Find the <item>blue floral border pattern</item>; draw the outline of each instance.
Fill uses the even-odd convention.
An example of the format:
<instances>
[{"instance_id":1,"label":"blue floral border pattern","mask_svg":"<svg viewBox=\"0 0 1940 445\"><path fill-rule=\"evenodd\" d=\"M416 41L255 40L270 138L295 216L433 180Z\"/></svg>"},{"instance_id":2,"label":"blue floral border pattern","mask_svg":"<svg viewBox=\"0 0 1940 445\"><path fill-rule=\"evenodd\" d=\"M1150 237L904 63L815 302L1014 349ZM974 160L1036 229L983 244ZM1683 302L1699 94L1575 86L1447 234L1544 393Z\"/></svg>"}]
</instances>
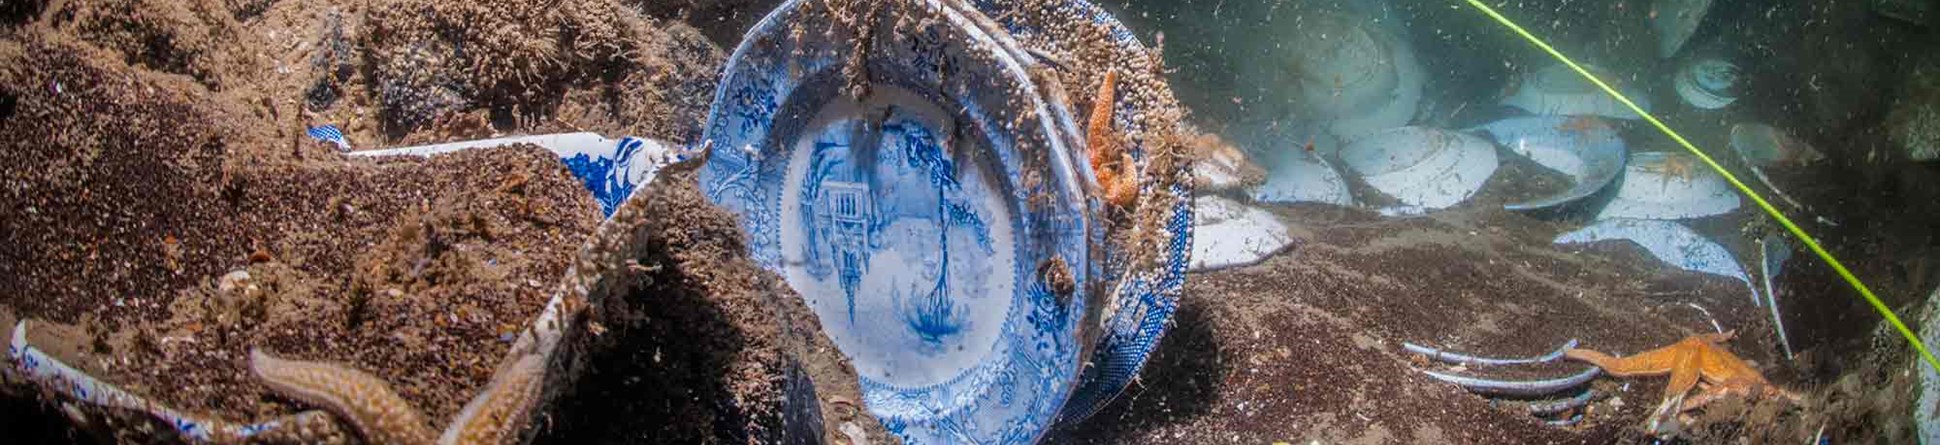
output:
<instances>
[{"instance_id":1,"label":"blue floral border pattern","mask_svg":"<svg viewBox=\"0 0 1940 445\"><path fill-rule=\"evenodd\" d=\"M869 81L914 92L955 114L955 120L980 133L988 149L975 154L986 158L996 181L1007 183L1012 221L986 221L1013 226L1016 255L1017 290L1010 298L1002 333L987 358L954 377L937 384L914 388L896 387L863 378L864 405L906 443L1032 443L1048 431L1077 381L1080 363L1076 315L1084 313L1084 299L1056 297L1035 276L1040 263L1056 260L1088 265L1088 219L1071 155L1044 102L1020 64L978 29L949 0L901 0L884 3L884 17L908 16L934 19L931 26L908 33L892 33L888 27L864 31L876 34L865 58ZM835 81L855 44L820 31L797 35L787 31L796 25L821 30L833 22L824 2L789 0L750 31L728 61L703 137L714 148L700 172L701 189L713 202L739 215L754 260L770 270L781 271L781 191L786 165L807 118L838 94ZM1073 280L1081 290L1089 277L1086 268L1072 268ZM1035 197L1046 205L1024 205Z\"/></svg>"}]
</instances>

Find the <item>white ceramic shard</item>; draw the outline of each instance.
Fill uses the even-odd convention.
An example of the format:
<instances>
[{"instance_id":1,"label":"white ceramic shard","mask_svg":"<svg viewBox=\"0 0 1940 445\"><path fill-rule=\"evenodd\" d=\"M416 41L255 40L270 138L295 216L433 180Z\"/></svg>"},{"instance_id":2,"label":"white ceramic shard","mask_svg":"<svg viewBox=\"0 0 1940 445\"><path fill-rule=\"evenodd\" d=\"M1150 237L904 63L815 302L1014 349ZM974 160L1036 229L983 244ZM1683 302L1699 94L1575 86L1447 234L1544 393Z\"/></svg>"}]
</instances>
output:
<instances>
[{"instance_id":1,"label":"white ceramic shard","mask_svg":"<svg viewBox=\"0 0 1940 445\"><path fill-rule=\"evenodd\" d=\"M1744 268L1725 247L1678 223L1669 221L1638 219L1605 219L1580 229L1559 235L1554 242L1558 244L1583 244L1611 240L1627 240L1645 249L1654 257L1679 269L1734 278L1744 283L1751 290L1750 279ZM1754 305L1760 304L1754 290L1752 296Z\"/></svg>"},{"instance_id":2,"label":"white ceramic shard","mask_svg":"<svg viewBox=\"0 0 1940 445\"><path fill-rule=\"evenodd\" d=\"M1695 32L1707 12L1712 0L1655 0L1651 7L1651 24L1659 39L1659 56L1664 59L1674 55Z\"/></svg>"},{"instance_id":3,"label":"white ceramic shard","mask_svg":"<svg viewBox=\"0 0 1940 445\"><path fill-rule=\"evenodd\" d=\"M1558 64L1545 67L1521 77L1508 97L1503 99L1502 104L1515 107L1534 114L1547 115L1593 115L1622 119L1641 119L1636 113L1567 66ZM1628 87L1620 78L1594 66L1585 65L1586 69L1636 103L1647 112L1651 107L1648 100L1636 90Z\"/></svg>"},{"instance_id":4,"label":"white ceramic shard","mask_svg":"<svg viewBox=\"0 0 1940 445\"><path fill-rule=\"evenodd\" d=\"M1574 182L1571 188L1552 195L1524 202L1504 205L1508 210L1525 210L1552 207L1590 196L1610 184L1624 168L1627 152L1624 142L1612 126L1595 116L1521 116L1501 120L1478 127L1490 134L1497 142L1513 153L1525 157L1542 166L1571 177Z\"/></svg>"},{"instance_id":5,"label":"white ceramic shard","mask_svg":"<svg viewBox=\"0 0 1940 445\"><path fill-rule=\"evenodd\" d=\"M1472 196L1497 169L1498 163L1494 148L1488 141L1469 134L1433 128L1412 126L1385 130L1342 148L1340 156L1346 166L1357 173L1369 186L1399 201L1402 206L1435 210L1455 205Z\"/></svg>"},{"instance_id":6,"label":"white ceramic shard","mask_svg":"<svg viewBox=\"0 0 1940 445\"><path fill-rule=\"evenodd\" d=\"M1691 155L1677 152L1646 152L1632 154L1617 194L1595 219L1629 218L1648 219L1683 219L1719 215L1733 211L1741 205L1741 199L1722 177Z\"/></svg>"},{"instance_id":7,"label":"white ceramic shard","mask_svg":"<svg viewBox=\"0 0 1940 445\"><path fill-rule=\"evenodd\" d=\"M1254 264L1288 247L1294 241L1287 227L1271 212L1217 196L1201 195L1194 202L1195 237L1192 249L1190 270L1201 271Z\"/></svg>"},{"instance_id":8,"label":"white ceramic shard","mask_svg":"<svg viewBox=\"0 0 1940 445\"><path fill-rule=\"evenodd\" d=\"M1781 314L1775 277L1782 271L1782 267L1792 254L1791 246L1780 235L1770 235L1759 242L1761 256L1760 269L1764 294L1782 349L1789 360L1794 355Z\"/></svg>"},{"instance_id":9,"label":"white ceramic shard","mask_svg":"<svg viewBox=\"0 0 1940 445\"><path fill-rule=\"evenodd\" d=\"M1708 110L1719 109L1729 105L1737 99L1740 79L1739 68L1731 62L1717 58L1701 58L1688 63L1680 69L1673 79L1674 88L1680 97L1688 104L1694 107Z\"/></svg>"}]
</instances>

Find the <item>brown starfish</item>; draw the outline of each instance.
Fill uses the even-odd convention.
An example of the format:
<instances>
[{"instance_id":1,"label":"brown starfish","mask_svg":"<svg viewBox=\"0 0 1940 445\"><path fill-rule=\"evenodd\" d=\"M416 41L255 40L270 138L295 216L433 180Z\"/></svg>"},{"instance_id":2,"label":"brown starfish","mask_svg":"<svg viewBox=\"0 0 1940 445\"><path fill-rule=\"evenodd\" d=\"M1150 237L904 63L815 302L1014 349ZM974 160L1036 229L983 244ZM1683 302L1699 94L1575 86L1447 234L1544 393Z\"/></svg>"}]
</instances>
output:
<instances>
[{"instance_id":1,"label":"brown starfish","mask_svg":"<svg viewBox=\"0 0 1940 445\"><path fill-rule=\"evenodd\" d=\"M320 406L351 426L370 444L497 444L511 442L530 419L525 410L537 401L544 363L538 355L527 355L506 368L486 389L463 408L441 437L436 437L420 413L400 397L382 380L361 371L327 363L280 359L258 350L251 350L251 369L270 388L299 401Z\"/></svg>"},{"instance_id":2,"label":"brown starfish","mask_svg":"<svg viewBox=\"0 0 1940 445\"><path fill-rule=\"evenodd\" d=\"M1569 349L1563 354L1567 357L1592 364L1617 377L1670 375L1671 379L1665 390L1664 398L1646 425L1648 431L1661 435L1672 434L1678 415L1726 396L1749 397L1783 397L1796 402L1798 397L1772 385L1746 362L1718 344L1731 338L1733 333L1722 333L1693 335L1671 345L1621 358L1586 349ZM1693 388L1700 390L1696 396L1687 397Z\"/></svg>"},{"instance_id":3,"label":"brown starfish","mask_svg":"<svg viewBox=\"0 0 1940 445\"><path fill-rule=\"evenodd\" d=\"M1115 98L1116 72L1106 71L1100 90L1093 102L1092 109L1088 118L1087 147L1090 161L1099 185L1103 189L1107 203L1119 207L1128 207L1134 203L1138 189L1137 178L1134 164L1129 154L1124 153L1112 124Z\"/></svg>"}]
</instances>

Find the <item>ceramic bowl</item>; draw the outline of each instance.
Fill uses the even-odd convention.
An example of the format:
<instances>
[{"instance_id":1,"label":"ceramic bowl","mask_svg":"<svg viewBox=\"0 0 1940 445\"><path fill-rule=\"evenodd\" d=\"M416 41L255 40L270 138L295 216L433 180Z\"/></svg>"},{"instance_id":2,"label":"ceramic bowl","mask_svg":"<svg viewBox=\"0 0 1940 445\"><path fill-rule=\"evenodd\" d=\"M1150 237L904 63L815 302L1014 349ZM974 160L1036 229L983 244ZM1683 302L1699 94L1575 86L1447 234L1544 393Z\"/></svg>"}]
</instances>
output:
<instances>
[{"instance_id":1,"label":"ceramic bowl","mask_svg":"<svg viewBox=\"0 0 1940 445\"><path fill-rule=\"evenodd\" d=\"M1677 152L1645 152L1631 154L1616 196L1601 211L1595 219L1624 218L1651 219L1685 219L1712 216L1730 212L1740 207L1741 199L1722 177L1691 155Z\"/></svg>"},{"instance_id":2,"label":"ceramic bowl","mask_svg":"<svg viewBox=\"0 0 1940 445\"><path fill-rule=\"evenodd\" d=\"M1460 203L1478 191L1499 166L1494 147L1487 141L1469 134L1433 128L1411 126L1387 130L1348 145L1341 150L1340 157L1347 167L1358 174L1370 187L1399 201L1403 206L1425 210L1441 209Z\"/></svg>"},{"instance_id":3,"label":"ceramic bowl","mask_svg":"<svg viewBox=\"0 0 1940 445\"><path fill-rule=\"evenodd\" d=\"M1089 169L1075 162L1069 140L1013 48L1000 41L978 12L948 1L883 2L870 11L840 10L827 2L787 1L748 32L727 62L703 136L711 151L700 173L701 188L711 201L739 215L755 262L782 275L817 315L825 332L857 368L867 410L907 443L1030 443L1048 429L1076 384L1080 363L1079 325L1087 301L1071 293L1092 283L1089 202L1082 184Z\"/></svg>"},{"instance_id":4,"label":"ceramic bowl","mask_svg":"<svg viewBox=\"0 0 1940 445\"><path fill-rule=\"evenodd\" d=\"M1729 105L1737 100L1740 78L1740 70L1736 65L1726 60L1715 58L1699 58L1681 68L1673 79L1673 85L1680 98L1693 107L1709 110L1719 109Z\"/></svg>"},{"instance_id":5,"label":"ceramic bowl","mask_svg":"<svg viewBox=\"0 0 1940 445\"><path fill-rule=\"evenodd\" d=\"M1511 152L1529 159L1542 166L1571 177L1574 182L1570 188L1550 196L1503 206L1510 210L1528 210L1549 208L1575 201L1594 194L1610 184L1623 171L1627 158L1627 148L1614 127L1593 116L1522 116L1504 119L1478 127Z\"/></svg>"}]
</instances>

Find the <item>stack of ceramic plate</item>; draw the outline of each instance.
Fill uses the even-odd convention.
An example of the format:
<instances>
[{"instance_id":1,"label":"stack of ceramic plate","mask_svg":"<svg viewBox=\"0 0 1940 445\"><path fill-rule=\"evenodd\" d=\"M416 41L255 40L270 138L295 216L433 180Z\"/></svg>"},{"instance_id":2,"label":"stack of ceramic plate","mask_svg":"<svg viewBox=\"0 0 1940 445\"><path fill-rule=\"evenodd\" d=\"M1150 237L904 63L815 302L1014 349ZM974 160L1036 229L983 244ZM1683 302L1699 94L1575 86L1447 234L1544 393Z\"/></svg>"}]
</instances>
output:
<instances>
[{"instance_id":1,"label":"stack of ceramic plate","mask_svg":"<svg viewBox=\"0 0 1940 445\"><path fill-rule=\"evenodd\" d=\"M1524 202L1505 205L1509 210L1527 210L1553 207L1578 200L1596 193L1612 182L1624 168L1627 158L1627 151L1624 143L1613 127L1595 116L1520 116L1501 120L1478 127L1494 137L1498 144L1542 166L1573 178L1574 182L1571 188L1553 195Z\"/></svg>"},{"instance_id":2,"label":"stack of ceramic plate","mask_svg":"<svg viewBox=\"0 0 1940 445\"><path fill-rule=\"evenodd\" d=\"M1085 327L1097 333L1078 383L1059 418L1060 425L1081 421L1116 397L1134 380L1167 329L1181 292L1193 247L1195 209L1192 189L1181 183L1162 193L1149 189L1140 192L1153 199L1141 199L1141 208L1160 208L1159 217L1135 221L1133 229L1158 235L1157 252L1134 252L1112 243L1101 243L1089 266L1105 291L1094 296L1097 325ZM1003 28L991 34L1001 41L1016 43L1020 60L1031 60L1037 55L1071 54L1110 60L1112 65L1136 73L1156 72L1164 63L1111 14L1083 0L1070 0L1042 3L979 0L972 3ZM1184 110L1159 83L1165 80L1134 75L1120 77L1121 92L1132 82L1146 81L1139 94L1124 94L1117 105L1115 127L1156 131L1167 121L1150 117L1176 115ZM1151 141L1135 140L1126 148L1142 166ZM1062 101L1051 100L1053 114L1067 118L1073 115ZM1058 61L1039 60L1041 68L1056 69ZM1103 42L1089 40L1098 30L1103 30ZM1079 173L1089 178L1089 168Z\"/></svg>"},{"instance_id":3,"label":"stack of ceramic plate","mask_svg":"<svg viewBox=\"0 0 1940 445\"><path fill-rule=\"evenodd\" d=\"M1411 48L1392 28L1396 22L1381 23L1356 14L1330 11L1303 15L1297 26L1282 27L1287 34L1281 39L1263 39L1274 45L1265 56L1252 61L1251 76L1270 82L1284 82L1291 87L1287 101L1296 105L1296 117L1321 123L1326 131L1341 141L1350 142L1379 131L1405 125L1413 118L1422 96L1426 77Z\"/></svg>"},{"instance_id":4,"label":"stack of ceramic plate","mask_svg":"<svg viewBox=\"0 0 1940 445\"><path fill-rule=\"evenodd\" d=\"M1098 247L1100 199L1087 193L1094 182L1070 105L1043 93L1031 70L1053 68L1032 54L1069 54L1060 48L1025 47L1031 34L1061 27L1106 26L1125 57L1150 55L1104 12L1079 1L1031 11L1001 11L1023 6L931 0L888 2L847 10L817 2L787 1L748 33L728 61L703 137L714 148L700 173L702 189L717 204L741 216L753 259L784 277L818 315L825 331L857 368L868 411L907 443L1029 443L1044 434L1070 402L1103 405L1136 373L1169 320L1190 252L1190 183L1169 190L1176 202L1146 201L1171 210L1150 229L1169 237L1155 261L1133 268L1111 246ZM877 14L872 26L801 34L798 28L827 29L852 14ZM1104 312L1098 344L1080 344L1081 320ZM1051 11L1076 19L1056 23L1028 21ZM1119 116L1136 115L1140 102L1127 100ZM1142 163L1145 149L1136 143L1128 151ZM1112 289L1105 295L1072 295L1092 289Z\"/></svg>"}]
</instances>

